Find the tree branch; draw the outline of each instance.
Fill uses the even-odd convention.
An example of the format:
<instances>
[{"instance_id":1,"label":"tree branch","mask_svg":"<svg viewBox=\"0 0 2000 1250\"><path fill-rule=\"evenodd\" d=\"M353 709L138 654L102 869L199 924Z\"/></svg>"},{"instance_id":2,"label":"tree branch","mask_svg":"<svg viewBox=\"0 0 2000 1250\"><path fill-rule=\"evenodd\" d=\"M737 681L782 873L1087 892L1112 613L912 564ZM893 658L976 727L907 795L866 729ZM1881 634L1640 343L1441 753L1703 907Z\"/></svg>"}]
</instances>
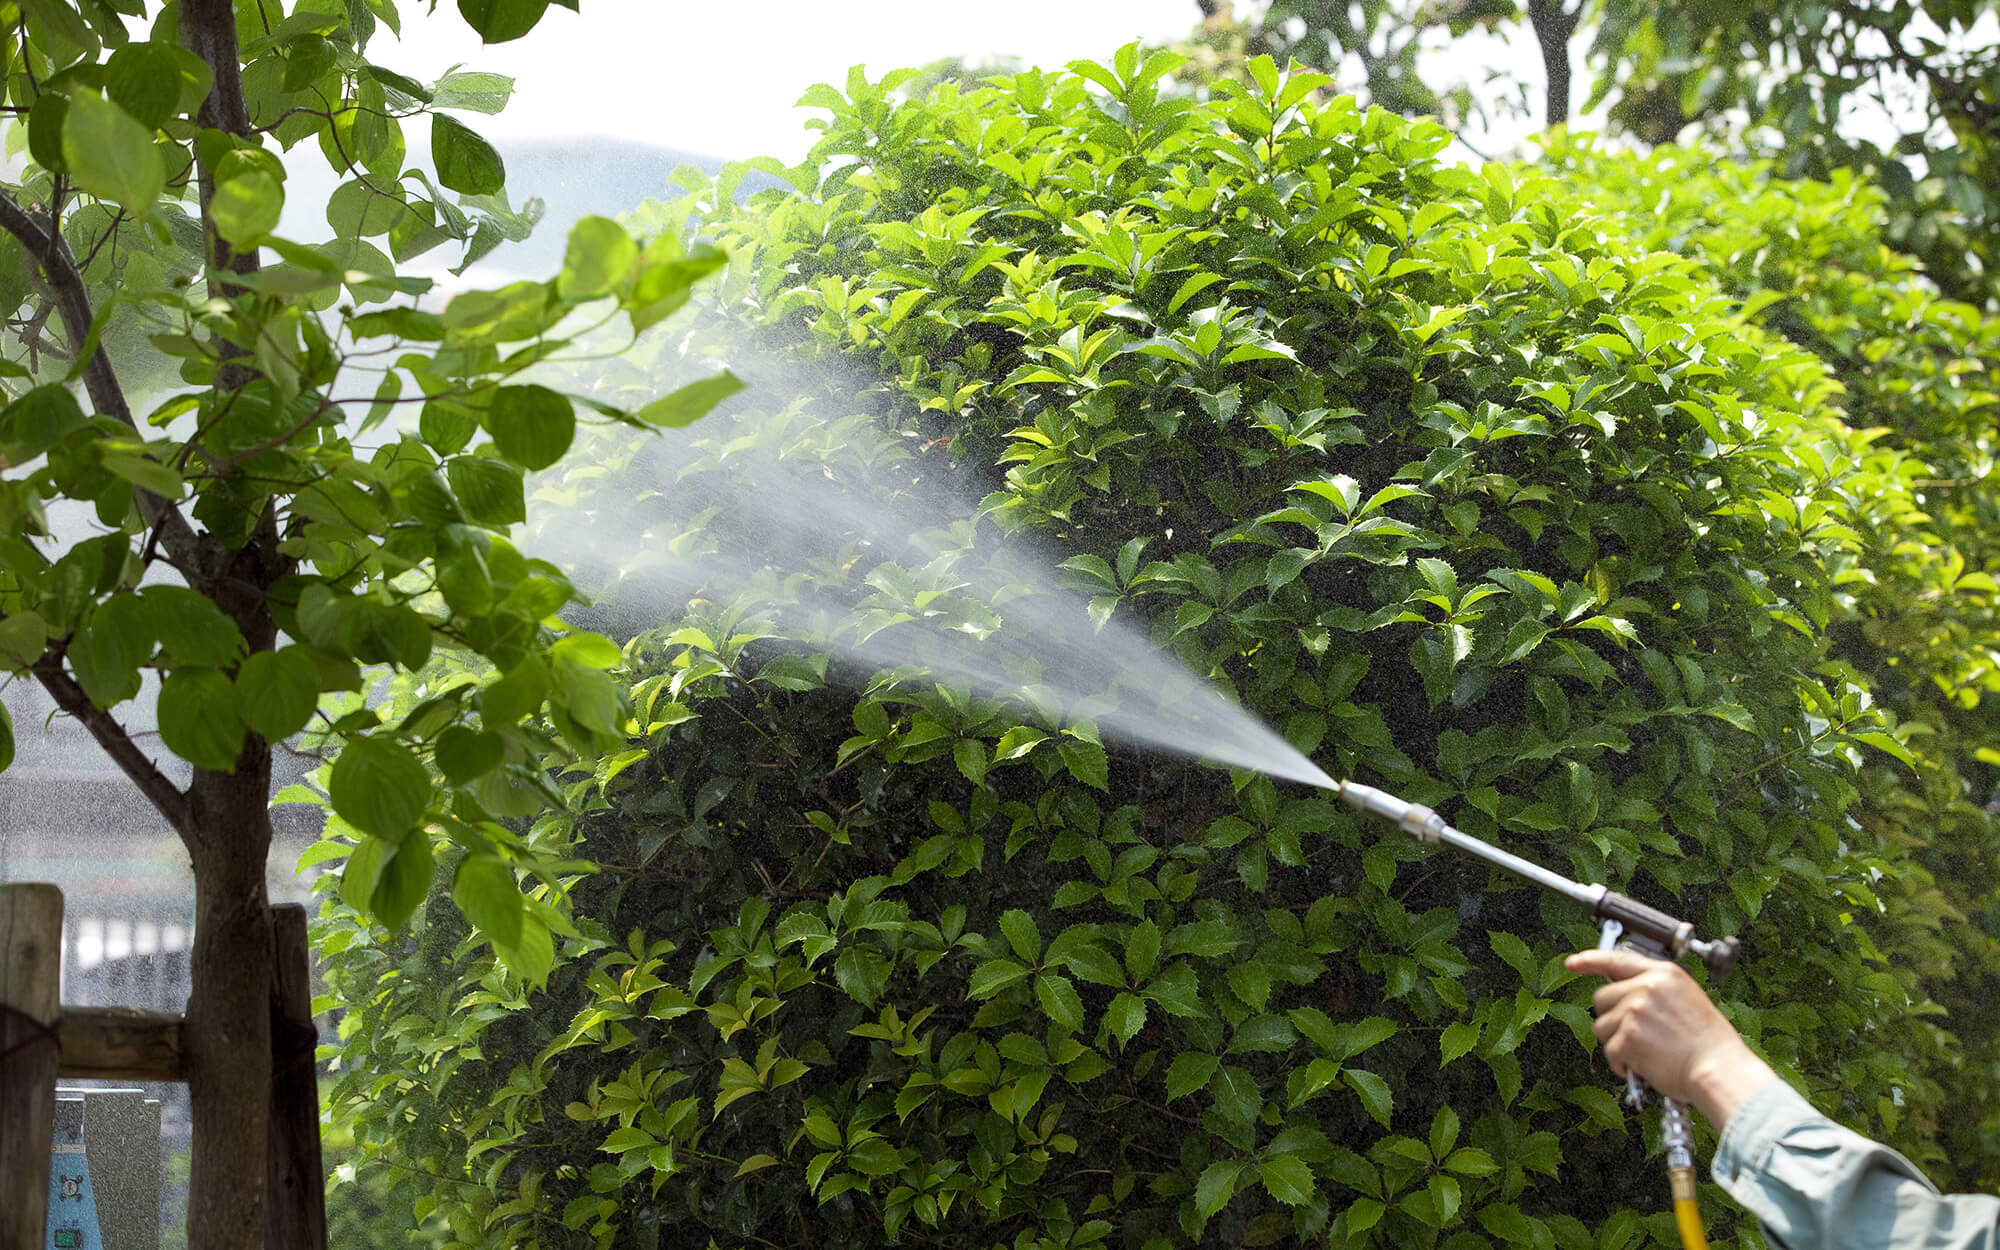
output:
<instances>
[{"instance_id":1,"label":"tree branch","mask_svg":"<svg viewBox=\"0 0 2000 1250\"><path fill-rule=\"evenodd\" d=\"M171 782L137 746L128 731L107 711L96 706L63 667L61 648L52 648L33 666L34 675L63 711L82 723L98 744L186 842L193 832L187 796Z\"/></svg>"},{"instance_id":2,"label":"tree branch","mask_svg":"<svg viewBox=\"0 0 2000 1250\"><path fill-rule=\"evenodd\" d=\"M0 227L15 237L41 266L73 351L82 351L90 342L94 317L81 272L56 223L30 214L6 190L0 190ZM82 370L85 387L95 411L111 416L136 432L137 425L109 357L101 343L91 353ZM172 502L145 490L134 490L140 512L149 525L159 529L170 553L192 565L197 553L197 536Z\"/></svg>"}]
</instances>

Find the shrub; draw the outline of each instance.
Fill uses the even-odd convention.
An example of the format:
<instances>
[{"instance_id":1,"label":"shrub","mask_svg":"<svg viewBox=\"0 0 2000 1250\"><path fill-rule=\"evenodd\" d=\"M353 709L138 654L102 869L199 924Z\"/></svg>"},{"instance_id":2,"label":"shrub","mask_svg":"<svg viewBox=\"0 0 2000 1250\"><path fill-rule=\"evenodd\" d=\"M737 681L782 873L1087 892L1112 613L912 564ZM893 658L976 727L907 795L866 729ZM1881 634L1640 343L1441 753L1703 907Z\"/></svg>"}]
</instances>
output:
<instances>
[{"instance_id":1,"label":"shrub","mask_svg":"<svg viewBox=\"0 0 2000 1250\"><path fill-rule=\"evenodd\" d=\"M1442 130L1313 96L1318 77L1257 63L1249 84L1202 105L1156 93L1172 57L1117 59L899 99L897 75L807 97L832 116L795 192L730 202L735 170L656 215L709 232L733 258L693 351L747 335L807 381L794 393L754 386L683 449L627 445L549 490L601 530L632 524L639 498L667 506L650 551L683 557L766 534L745 463L779 461L874 504L885 464L900 484L954 483L985 502L907 559L833 515L757 580L703 586L625 646L635 730L629 750L601 761L550 761L570 801L528 841L603 870L551 869L546 899L575 922L545 987L512 977L443 904L401 949L335 908L320 928L351 1017L336 1108L467 1244L1017 1245L1623 1246L1673 1237L1663 1178L1591 1053L1588 994L1559 956L1596 938L1586 916L1474 861L1433 853L1302 788L1100 737L1093 706L999 697L829 648L901 614L986 629L1013 601L971 593L972 574L1023 541L1051 550L1092 617L1131 624L1327 768L1437 806L1466 831L1746 940L1743 970L1719 993L1764 1052L1857 1122L1935 1114L1940 1092L1915 1059L1938 1035L1862 924L1874 881L1904 871L1905 850L1851 819L1870 754L1907 755L1895 720L1829 644L1875 508L1908 513L1908 481L1840 419L1838 381L1822 360L1764 329L1692 262L1634 245L1623 222L1534 169L1441 167ZM610 591L608 618L646 621L639 579ZM1721 1202L1709 1208L1717 1247L1756 1239Z\"/></svg>"}]
</instances>

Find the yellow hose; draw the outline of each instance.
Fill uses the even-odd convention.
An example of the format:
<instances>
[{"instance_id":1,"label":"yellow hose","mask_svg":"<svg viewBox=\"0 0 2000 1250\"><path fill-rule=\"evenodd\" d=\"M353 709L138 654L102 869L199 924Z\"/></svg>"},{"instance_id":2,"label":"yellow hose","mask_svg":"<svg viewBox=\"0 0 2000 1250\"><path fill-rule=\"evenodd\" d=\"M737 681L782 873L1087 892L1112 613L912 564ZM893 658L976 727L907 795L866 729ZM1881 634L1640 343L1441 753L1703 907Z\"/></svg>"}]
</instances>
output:
<instances>
[{"instance_id":1,"label":"yellow hose","mask_svg":"<svg viewBox=\"0 0 2000 1250\"><path fill-rule=\"evenodd\" d=\"M1702 1225L1696 1198L1696 1182L1693 1167L1673 1167L1668 1169L1675 1216L1684 1250L1707 1250L1708 1245Z\"/></svg>"}]
</instances>

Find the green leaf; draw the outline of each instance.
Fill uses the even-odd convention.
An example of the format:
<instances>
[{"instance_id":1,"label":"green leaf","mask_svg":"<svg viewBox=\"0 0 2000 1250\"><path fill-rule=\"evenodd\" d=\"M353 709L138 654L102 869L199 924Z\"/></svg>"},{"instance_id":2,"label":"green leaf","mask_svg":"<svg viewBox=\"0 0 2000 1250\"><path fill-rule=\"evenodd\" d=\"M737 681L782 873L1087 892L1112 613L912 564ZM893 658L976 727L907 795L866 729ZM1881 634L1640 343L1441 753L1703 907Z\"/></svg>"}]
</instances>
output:
<instances>
[{"instance_id":1,"label":"green leaf","mask_svg":"<svg viewBox=\"0 0 2000 1250\"><path fill-rule=\"evenodd\" d=\"M1124 958L1126 968L1135 984L1142 982L1150 976L1157 962L1162 942L1161 930L1149 917L1135 926L1128 934Z\"/></svg>"},{"instance_id":2,"label":"green leaf","mask_svg":"<svg viewBox=\"0 0 2000 1250\"><path fill-rule=\"evenodd\" d=\"M15 756L15 741L12 720L5 704L0 702L0 773L4 773L11 765Z\"/></svg>"},{"instance_id":3,"label":"green leaf","mask_svg":"<svg viewBox=\"0 0 2000 1250\"><path fill-rule=\"evenodd\" d=\"M1244 1162L1230 1160L1216 1160L1206 1167L1197 1182L1195 1189L1196 1209L1204 1221L1220 1212L1231 1200L1235 1194L1237 1181L1245 1168Z\"/></svg>"},{"instance_id":4,"label":"green leaf","mask_svg":"<svg viewBox=\"0 0 2000 1250\"><path fill-rule=\"evenodd\" d=\"M1221 1064L1217 1056L1193 1050L1184 1050L1179 1053L1170 1064L1166 1079L1168 1097L1169 1101L1204 1089Z\"/></svg>"},{"instance_id":5,"label":"green leaf","mask_svg":"<svg viewBox=\"0 0 2000 1250\"><path fill-rule=\"evenodd\" d=\"M10 466L20 466L42 454L84 423L84 416L74 396L62 385L44 385L27 391L0 411L0 457Z\"/></svg>"},{"instance_id":6,"label":"green leaf","mask_svg":"<svg viewBox=\"0 0 2000 1250\"><path fill-rule=\"evenodd\" d=\"M1477 1042L1481 1031L1477 1024L1461 1021L1446 1026L1441 1035L1441 1066L1449 1064L1470 1051Z\"/></svg>"},{"instance_id":7,"label":"green leaf","mask_svg":"<svg viewBox=\"0 0 2000 1250\"><path fill-rule=\"evenodd\" d=\"M529 33L541 19L551 0L458 0L459 11L469 25L489 44L511 41Z\"/></svg>"},{"instance_id":8,"label":"green leaf","mask_svg":"<svg viewBox=\"0 0 2000 1250\"><path fill-rule=\"evenodd\" d=\"M1052 973L1042 973L1035 978L1034 989L1037 1001L1050 1019L1071 1032L1081 1031L1084 1023L1084 1010L1081 998L1072 982L1068 978Z\"/></svg>"},{"instance_id":9,"label":"green leaf","mask_svg":"<svg viewBox=\"0 0 2000 1250\"><path fill-rule=\"evenodd\" d=\"M392 930L400 928L427 897L432 883L434 864L429 838L419 831L397 843L382 866L365 910L381 923ZM363 845L386 846L380 840L371 840Z\"/></svg>"},{"instance_id":10,"label":"green leaf","mask_svg":"<svg viewBox=\"0 0 2000 1250\"><path fill-rule=\"evenodd\" d=\"M157 717L162 741L179 756L199 768L228 772L233 771L244 742L245 727L237 711L235 689L226 674L211 668L181 668L165 676L157 700Z\"/></svg>"},{"instance_id":11,"label":"green leaf","mask_svg":"<svg viewBox=\"0 0 2000 1250\"><path fill-rule=\"evenodd\" d=\"M525 494L523 470L519 465L486 455L460 455L446 461L446 478L466 517L478 525L500 530L525 521ZM425 440L437 444L427 433Z\"/></svg>"},{"instance_id":12,"label":"green leaf","mask_svg":"<svg viewBox=\"0 0 2000 1250\"><path fill-rule=\"evenodd\" d=\"M1115 996L1106 1010L1105 1019L1108 1026L1122 1045L1128 1043L1144 1025L1147 1017L1147 1008L1145 1000L1128 992L1121 992Z\"/></svg>"},{"instance_id":13,"label":"green leaf","mask_svg":"<svg viewBox=\"0 0 2000 1250\"><path fill-rule=\"evenodd\" d=\"M247 645L238 627L211 599L189 588L174 586L149 586L140 592L151 629L172 663L222 668L235 663Z\"/></svg>"},{"instance_id":14,"label":"green leaf","mask_svg":"<svg viewBox=\"0 0 2000 1250\"><path fill-rule=\"evenodd\" d=\"M1060 755L1071 776L1089 786L1108 793L1108 761L1103 747L1099 744L1072 737L1064 736L1059 743Z\"/></svg>"},{"instance_id":15,"label":"green leaf","mask_svg":"<svg viewBox=\"0 0 2000 1250\"><path fill-rule=\"evenodd\" d=\"M336 758L329 775L329 797L335 812L357 828L381 838L396 840L405 837L419 823L430 803L430 775L419 758L403 744L389 737L371 736L351 740Z\"/></svg>"},{"instance_id":16,"label":"green leaf","mask_svg":"<svg viewBox=\"0 0 2000 1250\"><path fill-rule=\"evenodd\" d=\"M498 734L474 730L460 724L446 727L439 735L433 749L434 759L440 772L454 785L465 785L501 766L505 758L505 743Z\"/></svg>"},{"instance_id":17,"label":"green leaf","mask_svg":"<svg viewBox=\"0 0 2000 1250\"><path fill-rule=\"evenodd\" d=\"M219 234L233 247L243 250L257 246L279 225L285 198L282 181L264 169L245 166L232 176L217 181L208 216Z\"/></svg>"},{"instance_id":18,"label":"green leaf","mask_svg":"<svg viewBox=\"0 0 2000 1250\"><path fill-rule=\"evenodd\" d=\"M79 684L95 706L106 709L137 694L140 687L139 667L152 658L155 637L149 615L138 595L115 594L102 601L77 630L68 647L67 658Z\"/></svg>"},{"instance_id":19,"label":"green leaf","mask_svg":"<svg viewBox=\"0 0 2000 1250\"><path fill-rule=\"evenodd\" d=\"M545 469L557 463L568 450L574 438L576 423L573 405L567 397L539 385L500 386L494 393L485 420L499 453L530 471Z\"/></svg>"},{"instance_id":20,"label":"green leaf","mask_svg":"<svg viewBox=\"0 0 2000 1250\"><path fill-rule=\"evenodd\" d=\"M1316 1189L1311 1170L1305 1160L1296 1155L1286 1154L1262 1159L1258 1165L1258 1174L1270 1196L1289 1206L1298 1206L1311 1200Z\"/></svg>"},{"instance_id":21,"label":"green leaf","mask_svg":"<svg viewBox=\"0 0 2000 1250\"><path fill-rule=\"evenodd\" d=\"M495 195L503 189L505 177L504 164L496 150L482 137L448 115L439 113L432 116L431 148L438 183L447 189L469 195ZM461 9L480 0L461 0Z\"/></svg>"},{"instance_id":22,"label":"green leaf","mask_svg":"<svg viewBox=\"0 0 2000 1250\"><path fill-rule=\"evenodd\" d=\"M140 123L116 105L91 91L72 92L62 123L61 148L64 167L82 191L116 204L137 218L151 217L167 182L166 166L153 140L153 129Z\"/></svg>"},{"instance_id":23,"label":"green leaf","mask_svg":"<svg viewBox=\"0 0 2000 1250\"><path fill-rule=\"evenodd\" d=\"M1360 1097L1369 1114L1385 1129L1389 1128L1394 1105L1393 1094L1387 1082L1379 1076L1366 1070L1349 1068L1342 1072L1342 1078Z\"/></svg>"},{"instance_id":24,"label":"green leaf","mask_svg":"<svg viewBox=\"0 0 2000 1250\"><path fill-rule=\"evenodd\" d=\"M495 73L475 71L458 71L448 73L438 80L433 90L432 103L436 108L465 110L487 114L498 114L503 110L514 88L515 80L511 77Z\"/></svg>"},{"instance_id":25,"label":"green leaf","mask_svg":"<svg viewBox=\"0 0 2000 1250\"><path fill-rule=\"evenodd\" d=\"M103 65L104 89L109 99L143 127L156 130L177 113L181 94L182 60L170 46L148 42L133 42L113 52Z\"/></svg>"},{"instance_id":26,"label":"green leaf","mask_svg":"<svg viewBox=\"0 0 2000 1250\"><path fill-rule=\"evenodd\" d=\"M1570 1089L1565 1097L1584 1111L1591 1122L1603 1128L1615 1131L1622 1131L1624 1127L1624 1115L1616 1096L1606 1089L1595 1086L1578 1086Z\"/></svg>"},{"instance_id":27,"label":"green leaf","mask_svg":"<svg viewBox=\"0 0 2000 1250\"><path fill-rule=\"evenodd\" d=\"M1011 909L1001 914L1000 925L1003 933L1017 956L1026 963L1033 964L1039 961L1042 948L1042 938L1035 920L1028 912L1018 909Z\"/></svg>"},{"instance_id":28,"label":"green leaf","mask_svg":"<svg viewBox=\"0 0 2000 1250\"><path fill-rule=\"evenodd\" d=\"M1262 1108L1262 1095L1254 1077L1244 1069L1231 1065L1222 1065L1211 1079L1209 1088L1217 1110L1226 1120L1240 1124L1247 1124L1256 1118Z\"/></svg>"},{"instance_id":29,"label":"green leaf","mask_svg":"<svg viewBox=\"0 0 2000 1250\"><path fill-rule=\"evenodd\" d=\"M996 959L983 962L974 968L968 984L968 995L976 1000L988 998L1029 976L1028 970L1012 960Z\"/></svg>"},{"instance_id":30,"label":"green leaf","mask_svg":"<svg viewBox=\"0 0 2000 1250\"><path fill-rule=\"evenodd\" d=\"M584 216L573 226L568 238L563 269L557 279L557 294L564 300L583 301L606 294L627 277L638 257L638 248L624 227L609 218L598 216Z\"/></svg>"},{"instance_id":31,"label":"green leaf","mask_svg":"<svg viewBox=\"0 0 2000 1250\"><path fill-rule=\"evenodd\" d=\"M278 650L253 653L241 664L235 679L238 711L249 728L270 743L282 742L305 727L317 709L320 687L318 667L300 646L288 646Z\"/></svg>"},{"instance_id":32,"label":"green leaf","mask_svg":"<svg viewBox=\"0 0 2000 1250\"><path fill-rule=\"evenodd\" d=\"M691 424L705 415L724 400L746 388L745 384L730 371L725 370L713 377L689 384L647 404L633 415L639 420L662 428L680 428Z\"/></svg>"},{"instance_id":33,"label":"green leaf","mask_svg":"<svg viewBox=\"0 0 2000 1250\"><path fill-rule=\"evenodd\" d=\"M522 895L511 868L496 855L473 853L462 859L454 875L452 898L468 921L486 934L497 947L511 947L518 943L521 935L524 909Z\"/></svg>"}]
</instances>

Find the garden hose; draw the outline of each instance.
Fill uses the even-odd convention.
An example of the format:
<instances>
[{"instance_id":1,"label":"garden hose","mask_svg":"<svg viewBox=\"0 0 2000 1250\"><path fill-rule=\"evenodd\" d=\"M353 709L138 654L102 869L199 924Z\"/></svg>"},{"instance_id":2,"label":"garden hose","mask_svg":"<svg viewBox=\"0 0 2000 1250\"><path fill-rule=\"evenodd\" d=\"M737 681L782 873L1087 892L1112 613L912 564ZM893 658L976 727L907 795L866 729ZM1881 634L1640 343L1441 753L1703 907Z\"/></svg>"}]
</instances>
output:
<instances>
[{"instance_id":1,"label":"garden hose","mask_svg":"<svg viewBox=\"0 0 2000 1250\"><path fill-rule=\"evenodd\" d=\"M1393 823L1421 841L1451 845L1590 907L1600 924L1602 949L1621 945L1653 958L1672 959L1691 953L1700 959L1718 982L1733 969L1740 949L1736 937L1707 941L1694 937L1693 925L1593 883L1585 886L1452 828L1433 809L1401 799L1372 787L1341 781L1336 792L1348 804ZM1675 1221L1685 1250L1708 1250L1698 1206L1690 1121L1684 1107L1674 1099L1662 1097L1662 1128ZM1626 1102L1636 1109L1644 1104L1645 1084L1636 1074L1628 1072Z\"/></svg>"}]
</instances>

